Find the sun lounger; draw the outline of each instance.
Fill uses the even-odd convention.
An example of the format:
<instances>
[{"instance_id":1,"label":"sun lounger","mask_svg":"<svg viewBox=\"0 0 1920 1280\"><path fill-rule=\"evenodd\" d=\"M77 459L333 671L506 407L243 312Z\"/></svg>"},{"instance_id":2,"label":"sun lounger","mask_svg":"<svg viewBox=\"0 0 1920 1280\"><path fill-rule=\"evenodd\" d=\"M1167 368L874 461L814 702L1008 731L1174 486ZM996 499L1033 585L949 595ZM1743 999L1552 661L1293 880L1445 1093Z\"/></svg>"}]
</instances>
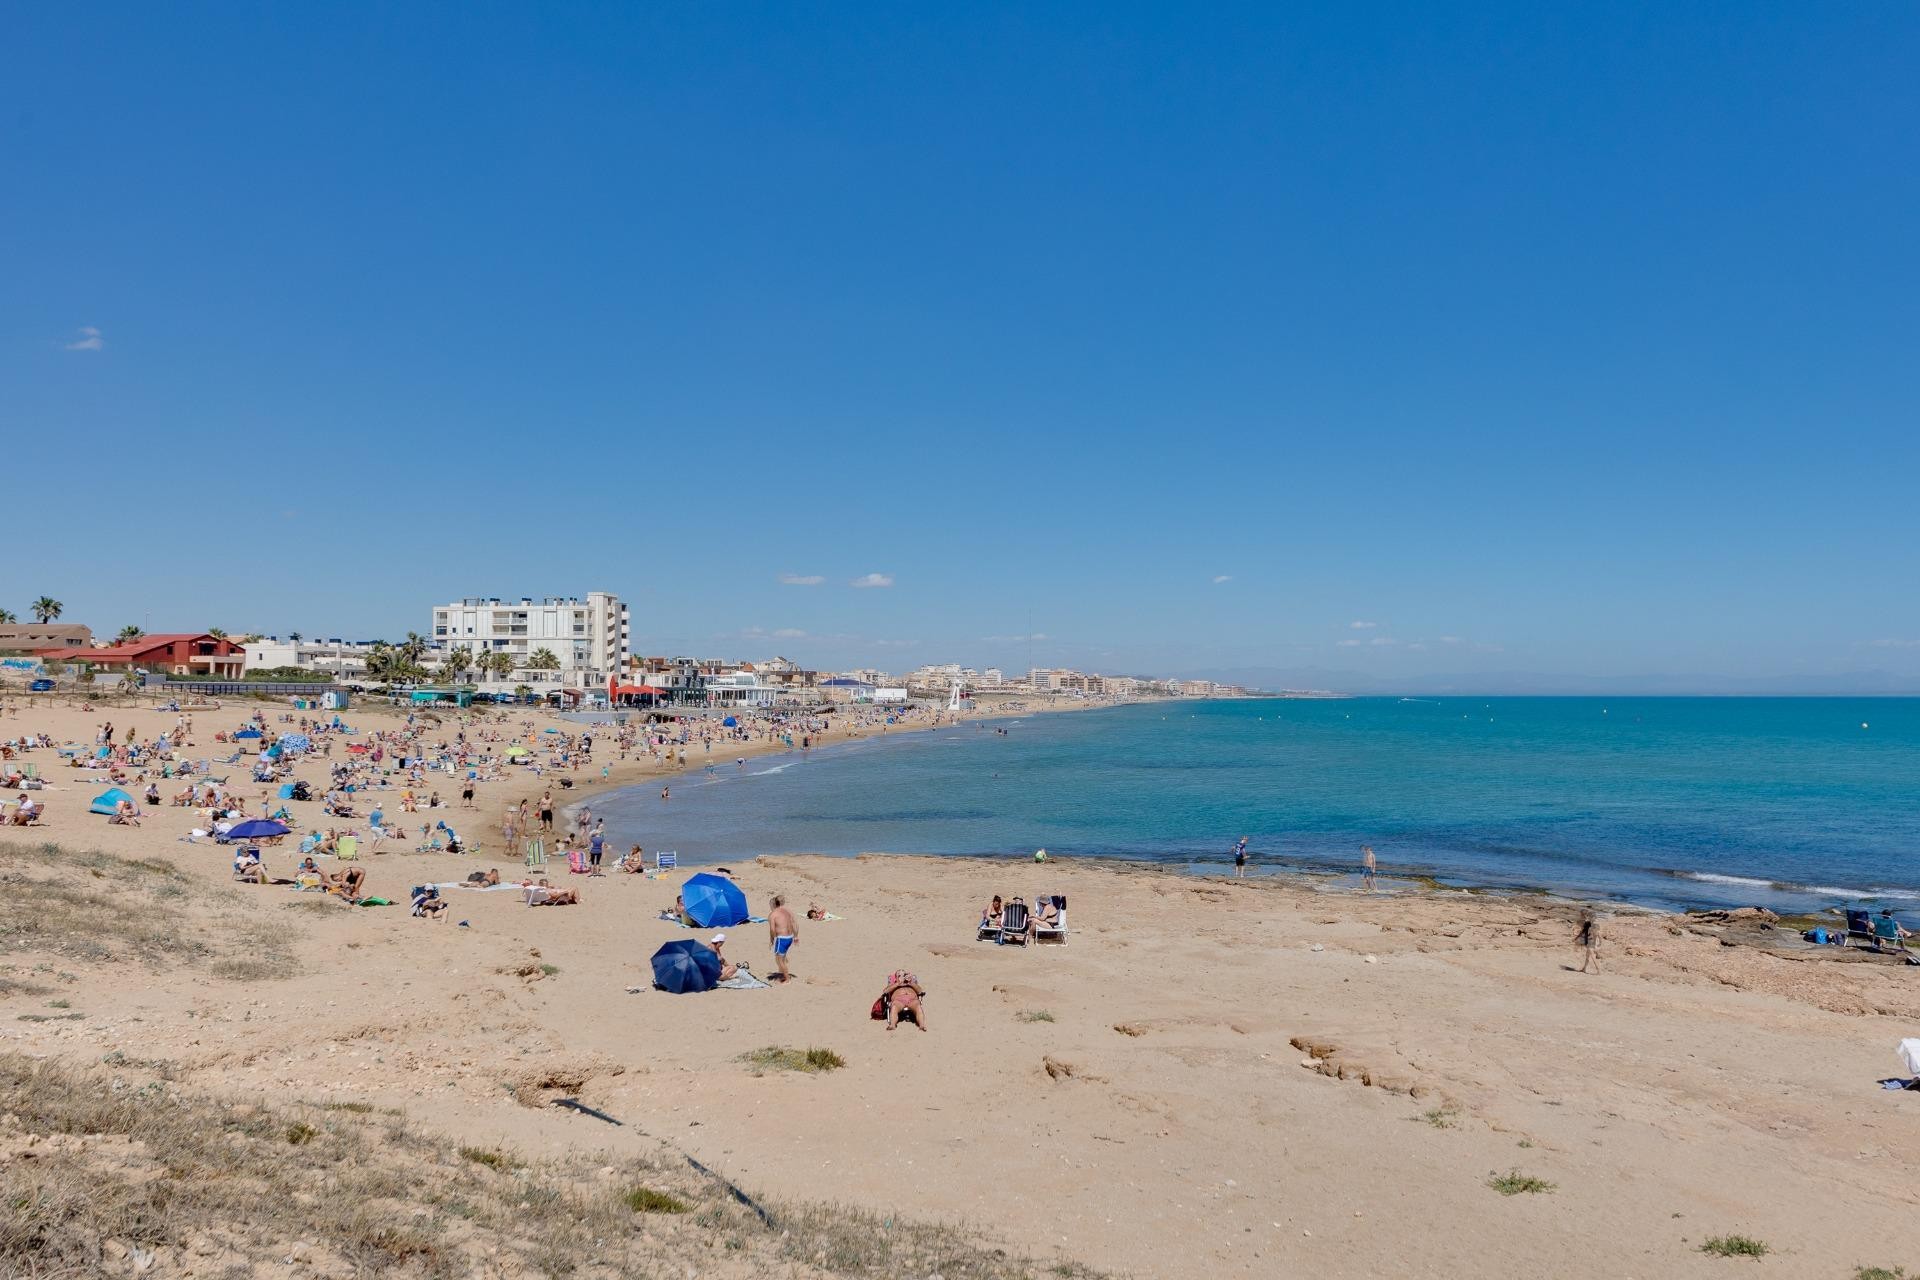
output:
<instances>
[{"instance_id":1,"label":"sun lounger","mask_svg":"<svg viewBox=\"0 0 1920 1280\"><path fill-rule=\"evenodd\" d=\"M983 917L978 928L976 940L990 940L998 942L1002 926L1001 921L988 917Z\"/></svg>"},{"instance_id":2,"label":"sun lounger","mask_svg":"<svg viewBox=\"0 0 1920 1280\"><path fill-rule=\"evenodd\" d=\"M655 858L655 871L663 871L677 868L677 851L656 851Z\"/></svg>"},{"instance_id":3,"label":"sun lounger","mask_svg":"<svg viewBox=\"0 0 1920 1280\"><path fill-rule=\"evenodd\" d=\"M1055 941L1064 946L1067 941L1066 901L1064 895L1043 895L1036 898L1036 904L1043 904L1050 901L1058 913L1057 923L1049 925L1038 915L1035 916L1035 942Z\"/></svg>"},{"instance_id":4,"label":"sun lounger","mask_svg":"<svg viewBox=\"0 0 1920 1280\"><path fill-rule=\"evenodd\" d=\"M1025 946L1027 940L1027 929L1029 917L1028 908L1023 902L1016 901L1005 906L998 940L1002 945L1011 943Z\"/></svg>"}]
</instances>

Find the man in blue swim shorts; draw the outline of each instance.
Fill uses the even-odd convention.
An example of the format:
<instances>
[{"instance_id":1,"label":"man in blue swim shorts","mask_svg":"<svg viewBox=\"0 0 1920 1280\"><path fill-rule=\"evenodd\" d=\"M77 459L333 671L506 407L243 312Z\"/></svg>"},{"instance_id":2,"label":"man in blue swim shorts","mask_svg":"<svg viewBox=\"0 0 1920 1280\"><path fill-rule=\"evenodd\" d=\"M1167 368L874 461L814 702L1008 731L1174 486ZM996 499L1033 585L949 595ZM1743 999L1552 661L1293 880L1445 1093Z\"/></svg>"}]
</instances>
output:
<instances>
[{"instance_id":1,"label":"man in blue swim shorts","mask_svg":"<svg viewBox=\"0 0 1920 1280\"><path fill-rule=\"evenodd\" d=\"M788 957L790 950L797 940L797 923L790 909L785 906L783 896L774 894L768 915L769 937L778 970L777 980L783 983L789 980Z\"/></svg>"}]
</instances>

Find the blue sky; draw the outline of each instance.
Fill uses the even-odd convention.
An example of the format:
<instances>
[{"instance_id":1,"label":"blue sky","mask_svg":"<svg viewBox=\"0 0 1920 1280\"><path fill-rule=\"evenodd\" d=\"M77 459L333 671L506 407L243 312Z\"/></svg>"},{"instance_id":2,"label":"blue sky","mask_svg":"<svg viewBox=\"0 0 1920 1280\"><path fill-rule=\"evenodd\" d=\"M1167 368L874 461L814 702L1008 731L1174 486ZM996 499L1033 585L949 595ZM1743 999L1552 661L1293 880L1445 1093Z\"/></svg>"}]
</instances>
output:
<instances>
[{"instance_id":1,"label":"blue sky","mask_svg":"<svg viewBox=\"0 0 1920 1280\"><path fill-rule=\"evenodd\" d=\"M614 589L633 601L642 648L904 667L935 660L1152 672L1319 669L1389 680L1452 671L1787 676L1879 670L1920 678L1919 413L1920 7L1741 4L1633 6L1072 6L15 6L0 22L0 424L12 470L0 606L51 593L91 625L403 633L448 597Z\"/></svg>"}]
</instances>

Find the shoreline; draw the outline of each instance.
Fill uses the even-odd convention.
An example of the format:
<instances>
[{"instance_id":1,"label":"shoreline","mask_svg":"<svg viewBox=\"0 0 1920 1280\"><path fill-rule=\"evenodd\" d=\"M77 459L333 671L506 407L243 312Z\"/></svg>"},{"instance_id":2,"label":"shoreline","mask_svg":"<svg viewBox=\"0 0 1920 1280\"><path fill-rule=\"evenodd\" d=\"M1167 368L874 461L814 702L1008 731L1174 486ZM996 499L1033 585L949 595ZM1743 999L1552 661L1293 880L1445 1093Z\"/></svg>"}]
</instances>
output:
<instances>
[{"instance_id":1,"label":"shoreline","mask_svg":"<svg viewBox=\"0 0 1920 1280\"><path fill-rule=\"evenodd\" d=\"M1762 906L1755 896L1730 903L1702 897L1661 896L1514 879L1477 880L1432 863L1386 863L1379 880L1395 894L1464 895L1487 898L1526 897L1598 907L1610 911L1678 915L1759 906L1784 918L1815 920L1824 925L1844 918L1841 907L1827 904L1840 897L1855 902L1910 894L1888 890L1861 890L1847 895L1816 893L1820 886L1680 869L1627 867L1623 871L1684 883L1746 885L1763 892L1804 898L1817 904ZM852 847L833 849L775 846L687 858L687 867L732 863L760 856L810 856L851 859L875 855L1018 864L1031 855L1018 850L911 850ZM1247 880L1274 880L1305 885L1320 893L1357 892L1358 875L1348 865L1330 858L1321 862L1251 850ZM1081 853L1049 847L1050 860L1146 867L1170 874L1201 879L1235 880L1230 859L1189 856L1176 850L1163 853ZM690 761L687 765L624 781L595 782L563 807L569 823L579 810L611 795L635 792L649 781L699 775L714 761ZM907 726L896 735L911 744L940 729L956 728L970 720L985 722L1072 711L1114 710L1129 705L1156 705L1145 701L974 714L952 724ZM735 753L751 760L777 754L839 753L837 749L887 736L870 732L819 745L808 753L776 743L756 743ZM1247 699L1194 699L1186 701L1243 701ZM1895 906L1896 914L1909 915L1912 909Z\"/></svg>"}]
</instances>

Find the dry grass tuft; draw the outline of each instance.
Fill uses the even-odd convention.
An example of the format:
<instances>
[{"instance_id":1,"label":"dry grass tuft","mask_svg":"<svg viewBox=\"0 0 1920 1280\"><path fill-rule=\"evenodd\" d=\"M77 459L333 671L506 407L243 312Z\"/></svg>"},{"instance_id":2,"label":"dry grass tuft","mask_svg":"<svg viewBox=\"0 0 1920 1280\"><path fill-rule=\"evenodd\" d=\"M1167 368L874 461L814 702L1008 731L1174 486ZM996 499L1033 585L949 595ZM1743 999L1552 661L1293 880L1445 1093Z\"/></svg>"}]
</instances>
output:
<instances>
[{"instance_id":1,"label":"dry grass tuft","mask_svg":"<svg viewBox=\"0 0 1920 1280\"><path fill-rule=\"evenodd\" d=\"M741 1055L740 1060L755 1068L756 1075L769 1071L793 1071L805 1073L819 1073L840 1069L846 1065L844 1058L833 1050L813 1047L804 1050L778 1046L769 1046Z\"/></svg>"}]
</instances>

